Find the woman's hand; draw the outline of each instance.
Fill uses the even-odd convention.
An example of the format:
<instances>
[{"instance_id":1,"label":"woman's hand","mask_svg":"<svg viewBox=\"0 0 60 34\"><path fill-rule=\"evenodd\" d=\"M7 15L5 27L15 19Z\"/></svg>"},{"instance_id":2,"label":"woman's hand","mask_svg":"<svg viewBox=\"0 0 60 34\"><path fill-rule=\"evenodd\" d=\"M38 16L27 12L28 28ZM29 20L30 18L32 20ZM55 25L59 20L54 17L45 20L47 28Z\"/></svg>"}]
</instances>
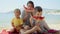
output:
<instances>
[{"instance_id":1,"label":"woman's hand","mask_svg":"<svg viewBox=\"0 0 60 34\"><path fill-rule=\"evenodd\" d=\"M30 10L26 9L24 10L29 13L34 12L34 9Z\"/></svg>"},{"instance_id":2,"label":"woman's hand","mask_svg":"<svg viewBox=\"0 0 60 34\"><path fill-rule=\"evenodd\" d=\"M34 12L34 8L29 8L24 6L26 5L23 5L24 8L26 12Z\"/></svg>"}]
</instances>

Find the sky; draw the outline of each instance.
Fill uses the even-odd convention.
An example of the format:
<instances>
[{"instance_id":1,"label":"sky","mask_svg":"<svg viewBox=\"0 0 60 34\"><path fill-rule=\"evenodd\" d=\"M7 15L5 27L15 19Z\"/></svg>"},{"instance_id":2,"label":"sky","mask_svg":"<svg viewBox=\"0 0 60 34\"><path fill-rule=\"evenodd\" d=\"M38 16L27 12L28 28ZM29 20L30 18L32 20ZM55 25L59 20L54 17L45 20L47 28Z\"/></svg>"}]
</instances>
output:
<instances>
[{"instance_id":1,"label":"sky","mask_svg":"<svg viewBox=\"0 0 60 34\"><path fill-rule=\"evenodd\" d=\"M17 8L21 9L22 7L23 9L23 5L27 5L26 4L29 0L0 0L0 13L4 13L7 12L12 11ZM60 0L30 0L33 1L36 7L37 6L41 6L42 8L51 9L56 9L60 10L60 3L59 5L60 1Z\"/></svg>"}]
</instances>

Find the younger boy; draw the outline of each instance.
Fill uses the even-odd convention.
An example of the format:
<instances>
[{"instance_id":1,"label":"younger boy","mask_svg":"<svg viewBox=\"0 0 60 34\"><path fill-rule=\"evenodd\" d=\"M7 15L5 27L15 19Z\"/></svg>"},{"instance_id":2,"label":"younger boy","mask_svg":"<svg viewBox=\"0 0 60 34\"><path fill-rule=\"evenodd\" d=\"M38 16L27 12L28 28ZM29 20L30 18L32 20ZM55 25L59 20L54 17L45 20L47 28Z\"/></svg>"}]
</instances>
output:
<instances>
[{"instance_id":1,"label":"younger boy","mask_svg":"<svg viewBox=\"0 0 60 34\"><path fill-rule=\"evenodd\" d=\"M21 13L19 9L15 9L14 12L15 16L12 20L12 25L14 29L13 31L14 33L19 32L23 24L23 21L20 17Z\"/></svg>"}]
</instances>

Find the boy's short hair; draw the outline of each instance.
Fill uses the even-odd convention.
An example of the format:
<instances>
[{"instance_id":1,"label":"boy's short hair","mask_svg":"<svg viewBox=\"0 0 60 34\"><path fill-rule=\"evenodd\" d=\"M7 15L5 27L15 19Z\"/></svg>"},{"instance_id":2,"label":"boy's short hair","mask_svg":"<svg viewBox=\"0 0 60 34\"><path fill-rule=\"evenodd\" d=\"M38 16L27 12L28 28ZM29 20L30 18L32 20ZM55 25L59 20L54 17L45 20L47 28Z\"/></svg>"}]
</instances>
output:
<instances>
[{"instance_id":1,"label":"boy's short hair","mask_svg":"<svg viewBox=\"0 0 60 34\"><path fill-rule=\"evenodd\" d=\"M19 11L21 14L20 9L15 9L14 12L17 11L15 12Z\"/></svg>"},{"instance_id":2,"label":"boy's short hair","mask_svg":"<svg viewBox=\"0 0 60 34\"><path fill-rule=\"evenodd\" d=\"M36 6L35 9L35 11L42 12L42 8L40 6Z\"/></svg>"}]
</instances>

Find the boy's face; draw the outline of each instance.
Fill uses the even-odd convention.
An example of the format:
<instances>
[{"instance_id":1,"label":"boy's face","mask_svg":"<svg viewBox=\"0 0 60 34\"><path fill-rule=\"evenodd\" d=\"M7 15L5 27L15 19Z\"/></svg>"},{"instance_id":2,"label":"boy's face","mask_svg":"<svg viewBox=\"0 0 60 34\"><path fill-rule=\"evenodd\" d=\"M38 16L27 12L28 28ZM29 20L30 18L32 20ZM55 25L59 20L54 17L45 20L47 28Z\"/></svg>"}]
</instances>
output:
<instances>
[{"instance_id":1,"label":"boy's face","mask_svg":"<svg viewBox=\"0 0 60 34\"><path fill-rule=\"evenodd\" d=\"M36 12L36 16L39 17L43 16L42 15L42 12Z\"/></svg>"},{"instance_id":2,"label":"boy's face","mask_svg":"<svg viewBox=\"0 0 60 34\"><path fill-rule=\"evenodd\" d=\"M20 17L20 11L16 11L14 12L16 17Z\"/></svg>"},{"instance_id":3,"label":"boy's face","mask_svg":"<svg viewBox=\"0 0 60 34\"><path fill-rule=\"evenodd\" d=\"M27 5L29 9L32 9L33 8L32 4L28 3L30 4Z\"/></svg>"}]
</instances>

